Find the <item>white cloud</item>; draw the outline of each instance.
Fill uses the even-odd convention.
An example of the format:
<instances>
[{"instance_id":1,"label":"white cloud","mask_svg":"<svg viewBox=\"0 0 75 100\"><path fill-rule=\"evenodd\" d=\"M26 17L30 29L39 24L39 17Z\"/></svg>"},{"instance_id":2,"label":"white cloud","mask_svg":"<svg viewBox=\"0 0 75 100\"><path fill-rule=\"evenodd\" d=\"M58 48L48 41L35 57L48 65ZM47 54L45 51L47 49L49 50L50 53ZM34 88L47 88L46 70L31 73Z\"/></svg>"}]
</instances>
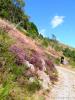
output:
<instances>
[{"instance_id":1,"label":"white cloud","mask_svg":"<svg viewBox=\"0 0 75 100\"><path fill-rule=\"evenodd\" d=\"M54 16L51 22L52 28L55 28L64 22L64 16Z\"/></svg>"},{"instance_id":2,"label":"white cloud","mask_svg":"<svg viewBox=\"0 0 75 100\"><path fill-rule=\"evenodd\" d=\"M45 34L46 30L44 29L42 29L38 32L44 36L47 36L45 35L46 33Z\"/></svg>"}]
</instances>

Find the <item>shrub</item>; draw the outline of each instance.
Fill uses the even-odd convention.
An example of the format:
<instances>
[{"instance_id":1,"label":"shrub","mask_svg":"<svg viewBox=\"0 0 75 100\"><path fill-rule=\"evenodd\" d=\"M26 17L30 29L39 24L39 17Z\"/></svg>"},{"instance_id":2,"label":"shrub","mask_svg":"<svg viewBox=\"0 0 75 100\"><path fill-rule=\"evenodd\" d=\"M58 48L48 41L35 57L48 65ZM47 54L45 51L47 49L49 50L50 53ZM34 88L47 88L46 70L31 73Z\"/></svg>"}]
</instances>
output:
<instances>
[{"instance_id":1,"label":"shrub","mask_svg":"<svg viewBox=\"0 0 75 100\"><path fill-rule=\"evenodd\" d=\"M65 48L63 51L63 55L70 58L74 61L75 61L75 50L70 50L69 48Z\"/></svg>"},{"instance_id":2,"label":"shrub","mask_svg":"<svg viewBox=\"0 0 75 100\"><path fill-rule=\"evenodd\" d=\"M32 53L32 57L31 55L29 62L35 66L35 67L40 69L41 70L42 70L42 66L43 68L42 63L42 62L40 58L42 56L37 52Z\"/></svg>"},{"instance_id":3,"label":"shrub","mask_svg":"<svg viewBox=\"0 0 75 100\"><path fill-rule=\"evenodd\" d=\"M45 59L46 65L46 69L47 69L46 73L49 75L52 82L53 84L55 80L56 82L58 79L58 73L52 61L48 59L46 61Z\"/></svg>"},{"instance_id":4,"label":"shrub","mask_svg":"<svg viewBox=\"0 0 75 100\"><path fill-rule=\"evenodd\" d=\"M19 65L23 64L24 63L26 58L25 51L21 48L15 45L12 45L9 50L14 54L15 54L16 58L16 64Z\"/></svg>"},{"instance_id":5,"label":"shrub","mask_svg":"<svg viewBox=\"0 0 75 100\"><path fill-rule=\"evenodd\" d=\"M60 44L56 45L55 43L54 48L56 51L62 51L64 49L60 46L58 45Z\"/></svg>"},{"instance_id":6,"label":"shrub","mask_svg":"<svg viewBox=\"0 0 75 100\"><path fill-rule=\"evenodd\" d=\"M63 55L67 57L71 57L72 52L71 51L69 48L65 48L63 51Z\"/></svg>"},{"instance_id":7,"label":"shrub","mask_svg":"<svg viewBox=\"0 0 75 100\"><path fill-rule=\"evenodd\" d=\"M75 68L75 61L74 61L71 59L68 60L68 61L70 65L74 68Z\"/></svg>"},{"instance_id":8,"label":"shrub","mask_svg":"<svg viewBox=\"0 0 75 100\"><path fill-rule=\"evenodd\" d=\"M29 83L28 87L28 91L31 91L29 92L34 93L38 90L40 90L41 86L38 80L39 79L35 79L35 81L31 83Z\"/></svg>"},{"instance_id":9,"label":"shrub","mask_svg":"<svg viewBox=\"0 0 75 100\"><path fill-rule=\"evenodd\" d=\"M48 47L49 41L48 43L47 39L43 39L42 44L44 47Z\"/></svg>"},{"instance_id":10,"label":"shrub","mask_svg":"<svg viewBox=\"0 0 75 100\"><path fill-rule=\"evenodd\" d=\"M60 60L61 59L57 58L54 60L55 64L59 65L60 64Z\"/></svg>"}]
</instances>

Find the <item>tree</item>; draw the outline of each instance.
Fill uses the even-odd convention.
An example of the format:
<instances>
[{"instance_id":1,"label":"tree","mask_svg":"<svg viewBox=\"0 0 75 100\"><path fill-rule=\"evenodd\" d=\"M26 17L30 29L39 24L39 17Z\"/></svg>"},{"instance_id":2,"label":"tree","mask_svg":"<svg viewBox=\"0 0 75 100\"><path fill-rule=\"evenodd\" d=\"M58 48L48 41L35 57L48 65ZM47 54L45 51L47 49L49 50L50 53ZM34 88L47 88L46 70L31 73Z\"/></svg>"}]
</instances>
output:
<instances>
[{"instance_id":1,"label":"tree","mask_svg":"<svg viewBox=\"0 0 75 100\"><path fill-rule=\"evenodd\" d=\"M52 40L56 41L56 37L53 33L52 36Z\"/></svg>"},{"instance_id":2,"label":"tree","mask_svg":"<svg viewBox=\"0 0 75 100\"><path fill-rule=\"evenodd\" d=\"M25 4L24 0L0 0L0 17L5 18L10 21L17 24L18 23L21 21L23 21L23 25L21 26L24 26L24 22L26 22L27 21L29 17L27 16L23 10L23 8L25 5Z\"/></svg>"},{"instance_id":3,"label":"tree","mask_svg":"<svg viewBox=\"0 0 75 100\"><path fill-rule=\"evenodd\" d=\"M36 26L33 22L28 22L27 25L27 29L29 34L27 35L33 38L35 38L39 36L39 34L38 30Z\"/></svg>"},{"instance_id":4,"label":"tree","mask_svg":"<svg viewBox=\"0 0 75 100\"><path fill-rule=\"evenodd\" d=\"M22 9L25 5L25 4L24 0L12 0L14 4L18 7Z\"/></svg>"}]
</instances>

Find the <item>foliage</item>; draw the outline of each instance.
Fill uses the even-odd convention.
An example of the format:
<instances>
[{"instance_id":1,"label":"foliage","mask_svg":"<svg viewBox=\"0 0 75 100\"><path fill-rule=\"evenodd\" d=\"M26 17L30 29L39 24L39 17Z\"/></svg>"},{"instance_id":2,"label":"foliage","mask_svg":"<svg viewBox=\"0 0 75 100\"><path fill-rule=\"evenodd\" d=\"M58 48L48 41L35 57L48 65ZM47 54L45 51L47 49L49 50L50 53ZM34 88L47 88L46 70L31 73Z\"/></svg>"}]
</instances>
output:
<instances>
[{"instance_id":1,"label":"foliage","mask_svg":"<svg viewBox=\"0 0 75 100\"><path fill-rule=\"evenodd\" d=\"M13 2L16 6L21 8L25 6L25 4L24 0L13 0Z\"/></svg>"},{"instance_id":2,"label":"foliage","mask_svg":"<svg viewBox=\"0 0 75 100\"><path fill-rule=\"evenodd\" d=\"M38 30L36 26L33 22L30 22L30 26L32 26L30 28L35 32L36 32L38 36Z\"/></svg>"},{"instance_id":3,"label":"foliage","mask_svg":"<svg viewBox=\"0 0 75 100\"><path fill-rule=\"evenodd\" d=\"M63 51L64 56L68 57L75 61L75 50L70 50L69 48L65 48Z\"/></svg>"},{"instance_id":4,"label":"foliage","mask_svg":"<svg viewBox=\"0 0 75 100\"><path fill-rule=\"evenodd\" d=\"M38 37L42 40L44 38L42 34L38 34L40 35Z\"/></svg>"},{"instance_id":5,"label":"foliage","mask_svg":"<svg viewBox=\"0 0 75 100\"><path fill-rule=\"evenodd\" d=\"M73 67L71 68L75 68L75 61L74 61L71 59L68 60L69 64Z\"/></svg>"},{"instance_id":6,"label":"foliage","mask_svg":"<svg viewBox=\"0 0 75 100\"><path fill-rule=\"evenodd\" d=\"M56 41L56 37L53 33L52 36L52 40Z\"/></svg>"},{"instance_id":7,"label":"foliage","mask_svg":"<svg viewBox=\"0 0 75 100\"><path fill-rule=\"evenodd\" d=\"M12 22L17 24L18 23L21 21L22 21L22 26L24 26L23 23L26 23L28 20L28 16L24 13L23 9L22 9L24 5L24 1L22 0L0 0L0 17L3 18L4 18Z\"/></svg>"},{"instance_id":8,"label":"foliage","mask_svg":"<svg viewBox=\"0 0 75 100\"><path fill-rule=\"evenodd\" d=\"M43 38L42 44L44 47L48 47L49 43L48 39L47 38Z\"/></svg>"},{"instance_id":9,"label":"foliage","mask_svg":"<svg viewBox=\"0 0 75 100\"><path fill-rule=\"evenodd\" d=\"M26 80L24 76L25 71L26 67L27 66L23 65L23 63L22 61L27 60L25 58L25 51L22 50L18 48L13 47L12 51L13 49L13 54L9 51L9 49L11 45L13 46L13 40L11 40L7 34L7 33L2 30L0 30L0 59L1 61L1 57L5 63L1 66L2 68L0 72L0 75L2 79L0 79L1 83L2 83L2 87L0 89L0 97L1 97L0 99L7 100L5 99L11 100L11 99L15 100L19 100L21 97L25 97L26 94L27 98L34 100L34 97L32 97L33 93L40 89L41 88L39 83L38 80L34 80L36 81L30 84L26 81L29 79ZM22 0L1 0L0 3L0 17L9 20L9 21L17 24L21 22L20 27L21 27L27 30L27 35L33 38L37 38L37 37L41 39L42 39L42 44L44 47L48 47L50 40L49 38L44 38L41 34L40 36L37 28L37 27L33 22L29 22L29 18L25 13L23 10L24 5L24 1ZM38 58L40 58L38 53L34 53L36 54L33 54L31 58L29 58L30 63L37 67L39 67L40 71L42 68L42 63L41 59ZM48 60L47 62L46 60L47 69L50 76L50 78L56 78L55 74L56 72L56 70L53 64L53 63ZM17 80L20 76L24 78L26 82L26 83L22 85L17 81L19 80ZM21 61L21 64L14 63L16 62L16 58L15 53L16 53L17 57L18 57L17 60L19 62ZM12 87L10 89L10 82ZM43 99L40 96L41 100ZM14 52L14 51L18 51L16 52ZM38 100L40 100L39 98ZM11 76L13 77L10 77ZM18 54L17 53L18 52Z\"/></svg>"},{"instance_id":10,"label":"foliage","mask_svg":"<svg viewBox=\"0 0 75 100\"><path fill-rule=\"evenodd\" d=\"M56 82L58 79L58 73L52 61L48 59L44 62L46 62L46 66L47 72L52 82L53 84L55 80Z\"/></svg>"},{"instance_id":11,"label":"foliage","mask_svg":"<svg viewBox=\"0 0 75 100\"><path fill-rule=\"evenodd\" d=\"M28 24L27 22L27 28L28 34L27 35L33 38L39 37L37 36L39 35L38 30L36 26L33 22L29 22Z\"/></svg>"},{"instance_id":12,"label":"foliage","mask_svg":"<svg viewBox=\"0 0 75 100\"><path fill-rule=\"evenodd\" d=\"M9 94L10 87L8 83L7 83L2 87L0 87L0 99L2 100L6 100Z\"/></svg>"},{"instance_id":13,"label":"foliage","mask_svg":"<svg viewBox=\"0 0 75 100\"><path fill-rule=\"evenodd\" d=\"M54 60L55 64L59 65L60 64L60 60L61 59L57 58Z\"/></svg>"},{"instance_id":14,"label":"foliage","mask_svg":"<svg viewBox=\"0 0 75 100\"><path fill-rule=\"evenodd\" d=\"M25 11L23 11L23 7L25 6L25 1L23 0L1 0L0 3L0 17L3 18L4 18L10 21L11 22L18 24L18 25L27 30L28 30L29 34L26 35L33 37L31 38L34 38L38 36L38 30L36 26L33 22L29 22L29 15L28 17L25 13Z\"/></svg>"},{"instance_id":15,"label":"foliage","mask_svg":"<svg viewBox=\"0 0 75 100\"><path fill-rule=\"evenodd\" d=\"M59 44L55 44L54 47L55 50L58 51L62 51L63 50L62 46L59 46Z\"/></svg>"},{"instance_id":16,"label":"foliage","mask_svg":"<svg viewBox=\"0 0 75 100\"><path fill-rule=\"evenodd\" d=\"M67 57L71 57L72 55L71 56L72 52L69 48L65 48L63 51L63 55Z\"/></svg>"},{"instance_id":17,"label":"foliage","mask_svg":"<svg viewBox=\"0 0 75 100\"><path fill-rule=\"evenodd\" d=\"M25 57L25 51L21 48L15 45L13 45L10 47L10 51L14 54L15 54L16 60L17 61L15 61L17 65L22 65L24 63Z\"/></svg>"},{"instance_id":18,"label":"foliage","mask_svg":"<svg viewBox=\"0 0 75 100\"><path fill-rule=\"evenodd\" d=\"M28 85L28 91L31 91L29 92L34 93L38 90L40 90L41 86L37 78L36 80Z\"/></svg>"},{"instance_id":19,"label":"foliage","mask_svg":"<svg viewBox=\"0 0 75 100\"><path fill-rule=\"evenodd\" d=\"M2 85L0 85L0 98L1 100L5 100L9 99L8 100L12 99L17 100L22 97L25 98L25 96L31 100L32 99L34 100L35 96L34 98L33 93L35 93L35 91L40 89L40 85L38 81L39 80L34 80L36 81L30 84L26 81L29 79L25 79L27 78L23 76L23 72L25 72L26 68L26 66L24 65L16 65L15 62L15 56L13 55L12 54L8 49L13 42L10 43L11 39L8 37L7 33L6 33L2 30L0 30L0 60L2 56L4 62L4 58L5 60L5 64L6 65L2 66L2 70L0 67L0 81ZM24 84L21 86L17 79L18 77L21 78L19 77L24 77L25 84ZM37 99L40 100L40 97ZM22 81L22 80L23 79L19 80Z\"/></svg>"},{"instance_id":20,"label":"foliage","mask_svg":"<svg viewBox=\"0 0 75 100\"><path fill-rule=\"evenodd\" d=\"M42 69L42 62L40 58L40 54L39 53L35 51L36 52L32 53L32 58L31 56L29 62L35 66L36 66L36 68Z\"/></svg>"},{"instance_id":21,"label":"foliage","mask_svg":"<svg viewBox=\"0 0 75 100\"><path fill-rule=\"evenodd\" d=\"M75 50L72 50L68 48L65 48L63 51L63 55L69 58L69 63L71 66L75 66Z\"/></svg>"}]
</instances>

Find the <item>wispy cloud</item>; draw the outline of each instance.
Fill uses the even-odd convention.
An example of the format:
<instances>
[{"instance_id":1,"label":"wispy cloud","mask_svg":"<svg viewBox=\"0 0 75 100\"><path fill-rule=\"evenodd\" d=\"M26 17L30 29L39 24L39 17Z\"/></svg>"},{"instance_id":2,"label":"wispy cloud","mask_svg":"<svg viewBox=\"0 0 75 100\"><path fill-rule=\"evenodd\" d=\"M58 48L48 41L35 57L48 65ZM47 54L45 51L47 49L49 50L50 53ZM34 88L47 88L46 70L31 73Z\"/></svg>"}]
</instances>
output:
<instances>
[{"instance_id":1,"label":"wispy cloud","mask_svg":"<svg viewBox=\"0 0 75 100\"><path fill-rule=\"evenodd\" d=\"M44 36L46 36L46 32L45 34L46 30L47 29L42 29L38 32Z\"/></svg>"},{"instance_id":2,"label":"wispy cloud","mask_svg":"<svg viewBox=\"0 0 75 100\"><path fill-rule=\"evenodd\" d=\"M54 16L52 20L51 21L52 28L55 28L64 22L64 16Z\"/></svg>"}]
</instances>

